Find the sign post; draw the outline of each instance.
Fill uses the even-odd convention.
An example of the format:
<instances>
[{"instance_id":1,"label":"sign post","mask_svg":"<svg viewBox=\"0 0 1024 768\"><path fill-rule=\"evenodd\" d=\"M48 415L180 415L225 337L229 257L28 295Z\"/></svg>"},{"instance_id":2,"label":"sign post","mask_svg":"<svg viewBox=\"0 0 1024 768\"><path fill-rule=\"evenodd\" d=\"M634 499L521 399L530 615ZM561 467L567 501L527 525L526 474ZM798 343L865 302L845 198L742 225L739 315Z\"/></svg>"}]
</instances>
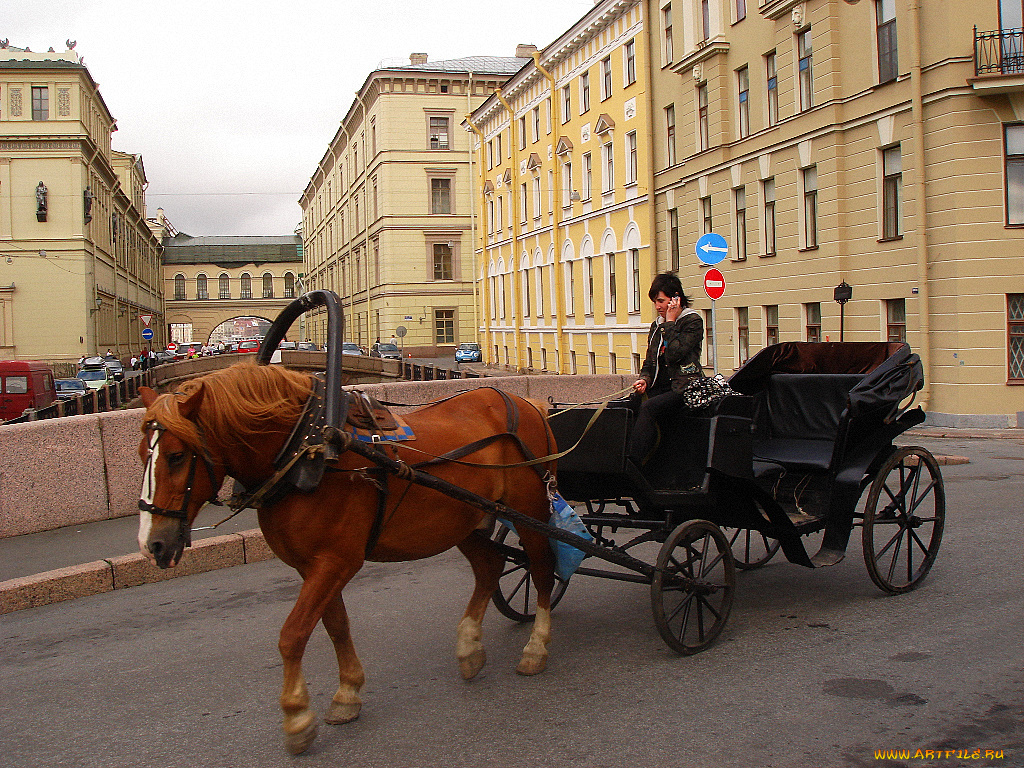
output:
<instances>
[{"instance_id":1,"label":"sign post","mask_svg":"<svg viewBox=\"0 0 1024 768\"><path fill-rule=\"evenodd\" d=\"M725 293L725 278L718 269L707 269L704 278L704 289L711 301L712 354L715 374L717 374L719 364L716 301ZM699 238L695 246L695 252L701 265L711 266L718 263L725 259L728 254L728 243L724 237L715 233L707 233Z\"/></svg>"}]
</instances>

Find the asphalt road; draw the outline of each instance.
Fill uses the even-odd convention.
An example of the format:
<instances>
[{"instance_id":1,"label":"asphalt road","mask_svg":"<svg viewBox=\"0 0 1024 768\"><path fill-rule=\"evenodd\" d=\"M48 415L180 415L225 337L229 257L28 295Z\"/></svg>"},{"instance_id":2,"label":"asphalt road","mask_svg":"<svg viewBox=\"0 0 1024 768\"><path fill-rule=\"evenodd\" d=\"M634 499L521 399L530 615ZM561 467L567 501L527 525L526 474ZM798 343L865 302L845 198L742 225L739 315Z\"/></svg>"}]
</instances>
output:
<instances>
[{"instance_id":1,"label":"asphalt road","mask_svg":"<svg viewBox=\"0 0 1024 768\"><path fill-rule=\"evenodd\" d=\"M814 572L778 561L741 575L731 618L717 644L698 656L680 658L664 646L651 620L648 590L642 586L578 577L555 612L549 669L533 679L513 673L529 631L490 610L484 627L490 662L475 682L462 682L453 657L454 632L472 584L468 568L458 553L415 563L366 566L346 591L355 640L368 674L362 718L346 726L321 726L320 737L305 756L289 758L280 743L278 630L297 592L298 577L275 560L8 614L0 621L0 765L21 768L61 766L116 767L216 766L509 767L729 766L814 768L915 765L1024 766L1024 574L1022 570L1024 475L1024 440L935 440L933 451L970 456L971 465L943 467L948 497L947 531L937 564L921 589L903 596L883 596L866 575L856 541L843 564ZM336 687L333 654L324 632L317 631L307 651L305 669L315 705L322 714ZM940 750L941 760L878 760L875 750L898 750ZM955 751L977 749L982 759L958 759ZM1003 751L1003 759L983 759L988 749Z\"/></svg>"}]
</instances>

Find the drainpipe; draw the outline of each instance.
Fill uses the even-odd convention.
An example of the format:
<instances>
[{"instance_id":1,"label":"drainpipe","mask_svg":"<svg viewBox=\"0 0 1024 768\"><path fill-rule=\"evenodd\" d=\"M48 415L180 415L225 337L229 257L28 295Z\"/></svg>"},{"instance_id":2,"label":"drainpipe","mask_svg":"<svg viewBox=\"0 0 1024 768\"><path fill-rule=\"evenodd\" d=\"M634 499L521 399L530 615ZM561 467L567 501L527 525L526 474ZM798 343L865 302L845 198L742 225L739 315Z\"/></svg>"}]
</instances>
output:
<instances>
[{"instance_id":1,"label":"drainpipe","mask_svg":"<svg viewBox=\"0 0 1024 768\"><path fill-rule=\"evenodd\" d=\"M919 332L921 339L917 352L921 359L924 375L924 386L917 401L924 411L929 406L931 390L930 287L925 165L925 133L924 128L921 35L921 0L910 0L912 57L911 74L912 96L913 142L918 172L914 183L915 191L915 215L917 231L916 245L919 318Z\"/></svg>"},{"instance_id":2,"label":"drainpipe","mask_svg":"<svg viewBox=\"0 0 1024 768\"><path fill-rule=\"evenodd\" d=\"M519 206L518 193L519 195L518 146L516 139L516 121L513 109L504 97L502 91L499 87L494 92L497 98L509 114L510 126L510 141L512 153L513 182L510 197L513 238L511 259L519 262L519 256L516 252L520 242ZM519 320L518 290L519 284L518 276L514 271L510 276L510 291L512 298L512 313L516 367L517 371L524 368L522 356L521 327Z\"/></svg>"},{"instance_id":3,"label":"drainpipe","mask_svg":"<svg viewBox=\"0 0 1024 768\"><path fill-rule=\"evenodd\" d=\"M479 262L476 266L477 274L482 274L483 285L481 289L481 300L484 306L479 310L484 322L484 335L483 348L489 351L492 347L492 328L488 310L490 299L490 289L488 277L486 273L487 253L485 238L482 231L481 236L480 250L481 254ZM483 158L484 154L485 137L483 133L472 121L472 114L466 114L465 119L467 124L480 140L480 167L482 173L485 166ZM476 191L474 189L474 211L477 197ZM474 235L473 249L475 254L476 243ZM474 300L476 300L476 291L474 291ZM472 163L472 151L470 157ZM479 322L476 327L479 329Z\"/></svg>"},{"instance_id":4,"label":"drainpipe","mask_svg":"<svg viewBox=\"0 0 1024 768\"><path fill-rule=\"evenodd\" d=\"M364 264L364 271L366 310L366 328L368 335L371 315L370 279L369 260L369 223L367 223L363 238L363 249L365 253ZM354 94L362 109L363 135L365 137L368 116L366 106L359 90ZM368 199L364 193L363 204L363 217L370 222ZM370 163L367 157L365 141L360 148L368 172ZM363 188L365 194L368 176L365 172ZM354 323L358 330L359 323Z\"/></svg>"},{"instance_id":5,"label":"drainpipe","mask_svg":"<svg viewBox=\"0 0 1024 768\"><path fill-rule=\"evenodd\" d=\"M476 243L476 203L477 197L475 172L473 158L474 153L470 144L468 151L471 189L470 219L471 233L471 247L475 255ZM480 317L477 279L480 272L475 258L473 258L474 272L472 276L474 319L474 339L479 345L480 341L479 331ZM472 112L473 72L470 70L467 92L467 113L466 120L470 127L476 130L469 119ZM481 135L481 151L483 148L483 139ZM483 250L481 245L481 254Z\"/></svg>"},{"instance_id":6,"label":"drainpipe","mask_svg":"<svg viewBox=\"0 0 1024 768\"><path fill-rule=\"evenodd\" d=\"M562 246L562 191L561 164L552 150L554 169L554 207L552 225L554 248L553 278L556 289L556 354L558 362L558 370L559 374L568 372L564 352L567 347L565 336L565 289L561 258ZM554 114L556 104L559 103L556 80L552 73L540 64L540 51L534 51L532 55L536 69L548 80L551 100L552 147L557 148L560 137L560 128L563 116Z\"/></svg>"},{"instance_id":7,"label":"drainpipe","mask_svg":"<svg viewBox=\"0 0 1024 768\"><path fill-rule=\"evenodd\" d=\"M643 67L645 92L644 107L646 114L646 127L648 139L648 150L644 155L648 158L647 169L648 200L649 232L651 279L658 273L658 241L654 224L655 214L655 178L653 156L654 131L653 124L652 75L654 50L653 46L652 31L653 22L647 15L648 4L641 4L644 17L644 42L647 52L647 66ZM646 327L641 323L641 336L642 346L646 344ZM644 293L642 285L640 291L642 297Z\"/></svg>"}]
</instances>

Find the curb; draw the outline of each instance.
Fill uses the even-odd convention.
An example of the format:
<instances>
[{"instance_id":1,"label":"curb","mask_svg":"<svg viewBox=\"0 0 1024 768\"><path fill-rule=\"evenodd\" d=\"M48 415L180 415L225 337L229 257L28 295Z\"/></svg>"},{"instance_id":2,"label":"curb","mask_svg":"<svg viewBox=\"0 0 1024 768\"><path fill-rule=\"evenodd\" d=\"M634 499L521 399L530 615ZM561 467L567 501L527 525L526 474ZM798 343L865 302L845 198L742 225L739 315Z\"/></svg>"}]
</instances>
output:
<instances>
[{"instance_id":1,"label":"curb","mask_svg":"<svg viewBox=\"0 0 1024 768\"><path fill-rule=\"evenodd\" d=\"M146 584L159 582L227 567L257 562L275 558L259 529L252 530L199 540L189 550L177 568L165 570L157 569L140 553L119 556L0 582L0 615L24 609Z\"/></svg>"}]
</instances>

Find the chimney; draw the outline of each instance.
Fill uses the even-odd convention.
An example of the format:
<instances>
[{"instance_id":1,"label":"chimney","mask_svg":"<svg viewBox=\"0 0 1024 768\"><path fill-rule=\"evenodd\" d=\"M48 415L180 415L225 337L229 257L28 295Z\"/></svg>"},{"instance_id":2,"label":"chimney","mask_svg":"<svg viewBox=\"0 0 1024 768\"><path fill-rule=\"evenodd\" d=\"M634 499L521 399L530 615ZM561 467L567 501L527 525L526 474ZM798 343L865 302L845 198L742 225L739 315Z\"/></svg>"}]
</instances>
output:
<instances>
[{"instance_id":1,"label":"chimney","mask_svg":"<svg viewBox=\"0 0 1024 768\"><path fill-rule=\"evenodd\" d=\"M537 46L532 44L517 44L515 56L518 58L529 58L532 54L538 50Z\"/></svg>"},{"instance_id":2,"label":"chimney","mask_svg":"<svg viewBox=\"0 0 1024 768\"><path fill-rule=\"evenodd\" d=\"M413 65L422 64L426 64L428 60L428 53L411 53L409 59L410 57L410 64Z\"/></svg>"}]
</instances>

